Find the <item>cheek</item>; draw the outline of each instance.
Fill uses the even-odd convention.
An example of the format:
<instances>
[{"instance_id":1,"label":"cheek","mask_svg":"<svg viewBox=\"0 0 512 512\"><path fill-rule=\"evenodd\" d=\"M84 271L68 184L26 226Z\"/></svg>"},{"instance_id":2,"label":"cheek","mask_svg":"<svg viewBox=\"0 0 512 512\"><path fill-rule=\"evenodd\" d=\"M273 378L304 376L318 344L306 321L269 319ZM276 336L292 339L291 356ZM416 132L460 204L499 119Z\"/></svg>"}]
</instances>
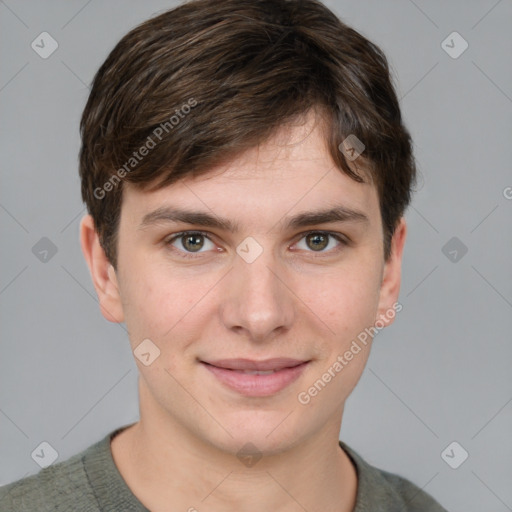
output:
<instances>
[{"instance_id":1,"label":"cheek","mask_svg":"<svg viewBox=\"0 0 512 512\"><path fill-rule=\"evenodd\" d=\"M201 302L215 284L215 279L211 277L192 281L189 276L181 277L171 273L168 269L156 268L152 271L146 267L144 271L124 281L122 296L126 323L133 345L145 338L154 338L155 342L160 345L167 343L169 339L177 339L176 333L185 331L191 334L200 323L197 319L201 309Z\"/></svg>"},{"instance_id":2,"label":"cheek","mask_svg":"<svg viewBox=\"0 0 512 512\"><path fill-rule=\"evenodd\" d=\"M366 327L373 324L377 312L379 299L379 274L375 272L368 272L369 265L362 270L359 265L348 265L337 270L332 270L322 275L318 275L313 279L301 278L300 292L299 297L305 297L304 301L315 314L321 322L328 326L331 333L338 341L347 340L350 336L355 336Z\"/></svg>"},{"instance_id":3,"label":"cheek","mask_svg":"<svg viewBox=\"0 0 512 512\"><path fill-rule=\"evenodd\" d=\"M360 279L352 272L349 277L331 275L320 283L325 285L327 291L309 295L307 303L311 310L315 312L315 321L324 334L318 342L319 365L316 371L311 374L297 399L298 403L305 406L305 412L313 418L325 416L326 411L334 413L353 391L363 372L370 353L372 339L367 328L373 324L377 310L378 300L378 288L372 279Z\"/></svg>"}]
</instances>

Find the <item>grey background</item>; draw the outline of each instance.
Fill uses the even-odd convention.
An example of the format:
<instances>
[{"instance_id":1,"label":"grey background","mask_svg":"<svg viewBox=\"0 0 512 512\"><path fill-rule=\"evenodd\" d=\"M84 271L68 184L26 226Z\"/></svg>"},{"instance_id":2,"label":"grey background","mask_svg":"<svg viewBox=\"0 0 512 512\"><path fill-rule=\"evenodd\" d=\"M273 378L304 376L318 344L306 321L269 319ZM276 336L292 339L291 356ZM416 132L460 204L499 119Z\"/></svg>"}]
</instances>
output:
<instances>
[{"instance_id":1,"label":"grey background","mask_svg":"<svg viewBox=\"0 0 512 512\"><path fill-rule=\"evenodd\" d=\"M342 19L382 47L393 68L406 122L412 134L421 175L413 203L406 216L409 226L400 299L404 308L393 325L378 335L366 371L347 404L340 437L375 465L407 477L439 500L449 511L512 511L512 275L512 199L512 143L512 63L512 1L357 1L339 0L326 2ZM77 174L78 124L94 73L123 34L153 14L177 5L170 1L7 1L0 2L0 59L1 165L0 219L1 226L0 321L0 485L39 471L30 453L43 441L51 443L63 461L119 426L138 420L137 371L123 325L110 324L102 318L78 239L79 220L84 213ZM48 59L42 59L29 45L43 31L49 32L60 46ZM458 470L447 466L440 453L455 440L470 454ZM454 60L442 49L441 42L455 30L470 44L462 55ZM454 235L469 249L466 255L454 263L441 250ZM58 252L44 264L31 250L42 237L50 238Z\"/></svg>"}]
</instances>

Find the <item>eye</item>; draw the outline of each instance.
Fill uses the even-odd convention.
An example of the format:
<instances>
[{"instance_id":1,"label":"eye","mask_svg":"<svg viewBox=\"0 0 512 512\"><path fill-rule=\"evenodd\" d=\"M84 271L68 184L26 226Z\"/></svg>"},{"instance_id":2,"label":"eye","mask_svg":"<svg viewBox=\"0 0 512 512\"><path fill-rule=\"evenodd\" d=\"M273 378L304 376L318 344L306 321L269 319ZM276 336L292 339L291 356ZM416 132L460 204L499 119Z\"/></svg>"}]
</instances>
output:
<instances>
[{"instance_id":1,"label":"eye","mask_svg":"<svg viewBox=\"0 0 512 512\"><path fill-rule=\"evenodd\" d=\"M198 231L185 231L173 235L166 240L165 244L181 257L186 258L191 258L200 257L201 254L216 249L216 246L209 237L207 233ZM321 231L312 231L304 234L295 247L301 250L312 253L334 253L341 249L349 243L344 237L336 233Z\"/></svg>"},{"instance_id":2,"label":"eye","mask_svg":"<svg viewBox=\"0 0 512 512\"><path fill-rule=\"evenodd\" d=\"M321 253L332 252L340 249L349 243L344 238L337 234L329 232L319 231L313 231L305 234L296 246L300 249L310 252L319 252ZM300 248L300 245L304 239L304 242ZM335 242L331 243L334 239Z\"/></svg>"},{"instance_id":3,"label":"eye","mask_svg":"<svg viewBox=\"0 0 512 512\"><path fill-rule=\"evenodd\" d=\"M215 248L215 244L211 241L205 233L199 232L191 232L184 232L178 233L167 239L165 243L181 252L183 257L194 257L192 254L206 252Z\"/></svg>"}]
</instances>

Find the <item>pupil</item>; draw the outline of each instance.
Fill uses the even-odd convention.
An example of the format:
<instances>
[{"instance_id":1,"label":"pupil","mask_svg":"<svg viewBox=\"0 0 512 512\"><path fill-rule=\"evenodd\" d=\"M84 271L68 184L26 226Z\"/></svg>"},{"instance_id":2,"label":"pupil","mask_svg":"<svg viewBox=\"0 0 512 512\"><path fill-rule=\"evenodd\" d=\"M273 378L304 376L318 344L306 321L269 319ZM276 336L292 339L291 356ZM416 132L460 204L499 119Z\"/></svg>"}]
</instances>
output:
<instances>
[{"instance_id":1,"label":"pupil","mask_svg":"<svg viewBox=\"0 0 512 512\"><path fill-rule=\"evenodd\" d=\"M327 238L325 235L321 234L313 234L308 236L308 242L312 242L312 248L316 250L317 249L324 249L327 245Z\"/></svg>"},{"instance_id":2,"label":"pupil","mask_svg":"<svg viewBox=\"0 0 512 512\"><path fill-rule=\"evenodd\" d=\"M201 248L202 246L201 240L202 236L200 235L189 235L185 237L185 241L184 245L186 249L195 252Z\"/></svg>"}]
</instances>

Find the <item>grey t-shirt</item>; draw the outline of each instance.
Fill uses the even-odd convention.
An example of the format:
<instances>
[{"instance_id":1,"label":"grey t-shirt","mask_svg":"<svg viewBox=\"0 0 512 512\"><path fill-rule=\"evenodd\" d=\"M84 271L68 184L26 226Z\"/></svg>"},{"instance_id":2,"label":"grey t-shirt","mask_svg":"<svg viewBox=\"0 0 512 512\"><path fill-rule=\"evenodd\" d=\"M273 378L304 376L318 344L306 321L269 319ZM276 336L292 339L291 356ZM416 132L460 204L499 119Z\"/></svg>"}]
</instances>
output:
<instances>
[{"instance_id":1,"label":"grey t-shirt","mask_svg":"<svg viewBox=\"0 0 512 512\"><path fill-rule=\"evenodd\" d=\"M109 441L128 426L124 426L113 431L100 440L83 451L62 462L54 464L36 474L0 487L0 512L149 512L134 495L123 479L114 462ZM358 474L358 485L355 512L448 512L428 494L404 478L369 465L355 452L340 440L340 445L354 463Z\"/></svg>"}]
</instances>

